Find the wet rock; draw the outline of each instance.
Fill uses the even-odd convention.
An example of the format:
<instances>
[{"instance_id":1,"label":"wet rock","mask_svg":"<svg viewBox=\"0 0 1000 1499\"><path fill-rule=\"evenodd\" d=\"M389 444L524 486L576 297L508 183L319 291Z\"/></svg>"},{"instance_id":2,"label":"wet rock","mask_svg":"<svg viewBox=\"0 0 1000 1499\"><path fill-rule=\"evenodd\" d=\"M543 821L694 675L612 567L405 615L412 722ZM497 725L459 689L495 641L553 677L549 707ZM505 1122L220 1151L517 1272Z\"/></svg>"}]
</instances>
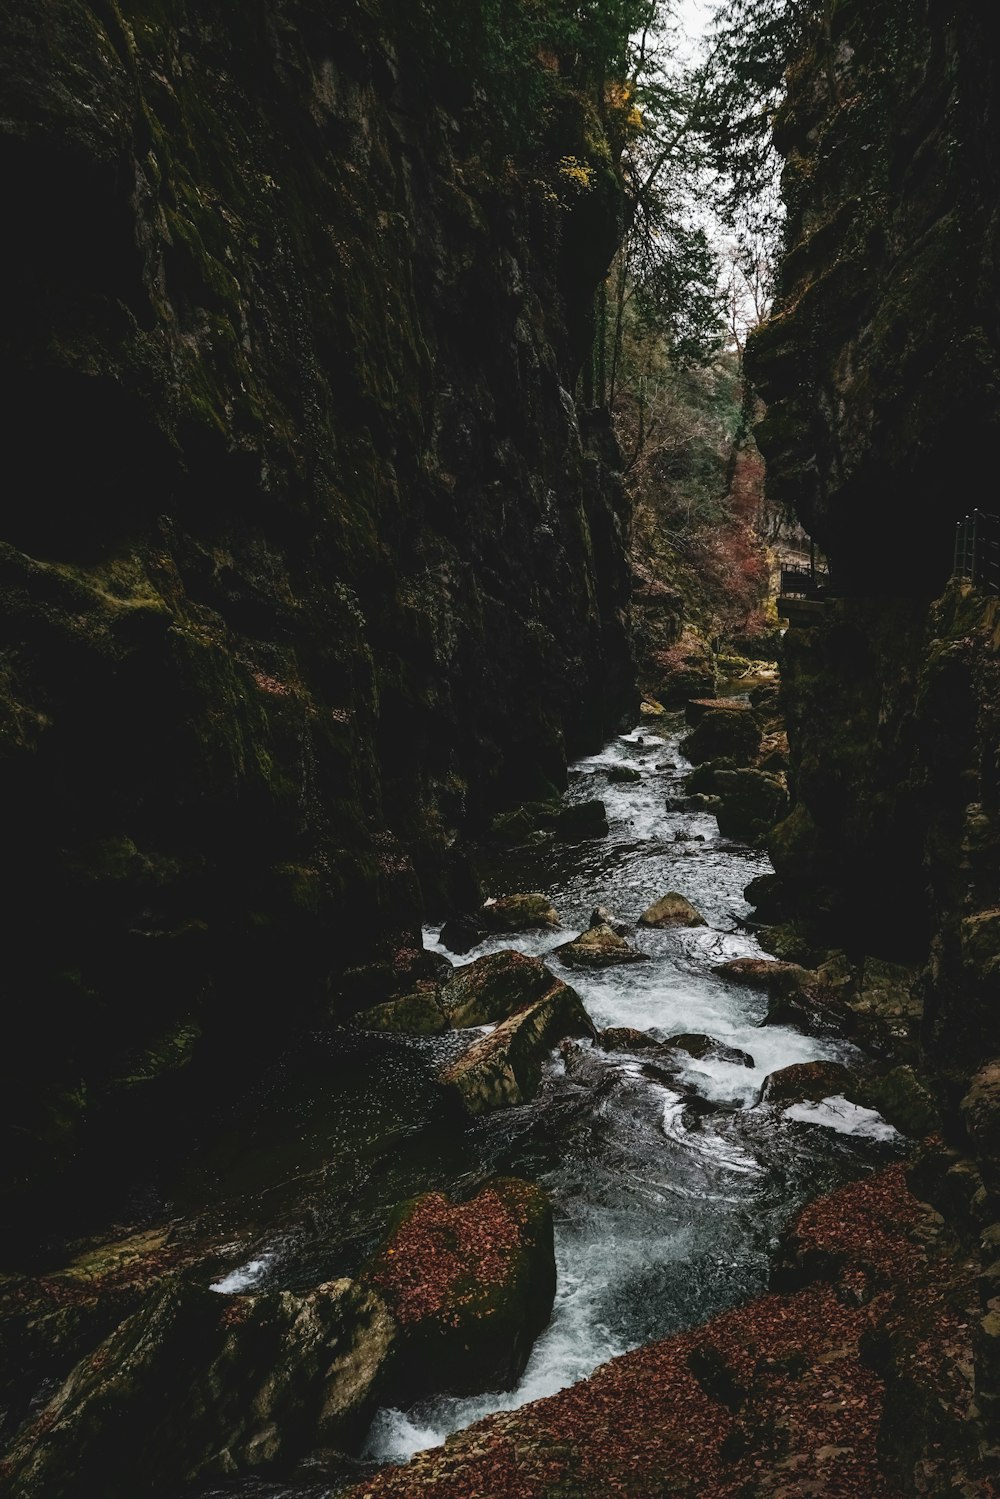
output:
<instances>
[{"instance_id":1,"label":"wet rock","mask_svg":"<svg viewBox=\"0 0 1000 1499\"><path fill-rule=\"evenodd\" d=\"M604 803L597 798L586 801L568 805L561 810L555 820L555 834L561 841L573 843L599 838L606 836L609 830Z\"/></svg>"},{"instance_id":2,"label":"wet rock","mask_svg":"<svg viewBox=\"0 0 1000 1499\"><path fill-rule=\"evenodd\" d=\"M606 906L596 906L592 912L589 923L591 929L599 927L608 927L620 937L625 937L630 929L629 924L616 918Z\"/></svg>"},{"instance_id":3,"label":"wet rock","mask_svg":"<svg viewBox=\"0 0 1000 1499\"><path fill-rule=\"evenodd\" d=\"M738 709L713 707L707 710L695 729L681 743L680 747L683 754L694 764L723 757L731 758L737 765L747 765L754 761L759 751L762 736L759 725L752 713Z\"/></svg>"},{"instance_id":4,"label":"wet rock","mask_svg":"<svg viewBox=\"0 0 1000 1499\"><path fill-rule=\"evenodd\" d=\"M544 1059L549 1049L562 1038L568 1036L596 1037L596 1031L575 991L556 980L547 993L499 1024L491 1034L483 1037L441 1074L441 1082L458 1095L468 1112L478 1114L527 1102L534 1096L540 1084Z\"/></svg>"},{"instance_id":5,"label":"wet rock","mask_svg":"<svg viewBox=\"0 0 1000 1499\"><path fill-rule=\"evenodd\" d=\"M81 1361L8 1453L8 1474L20 1499L52 1499L52 1495L89 1492L116 1499L148 1491L151 1472L163 1488L288 1462L316 1445L350 1450L359 1444L388 1380L397 1342L396 1325L380 1295L349 1280L336 1280L301 1296L285 1292L227 1298L192 1284L172 1287L120 1325L96 1350Z\"/></svg>"},{"instance_id":6,"label":"wet rock","mask_svg":"<svg viewBox=\"0 0 1000 1499\"><path fill-rule=\"evenodd\" d=\"M556 980L540 960L511 950L485 956L456 970L440 992L438 1004L449 1024L456 1029L495 1023L506 1019L512 1014L539 999L551 989Z\"/></svg>"},{"instance_id":7,"label":"wet rock","mask_svg":"<svg viewBox=\"0 0 1000 1499\"><path fill-rule=\"evenodd\" d=\"M431 1035L444 1033L449 1027L449 1020L442 1010L435 993L419 991L355 1014L351 1023L358 1028L376 1031Z\"/></svg>"},{"instance_id":8,"label":"wet rock","mask_svg":"<svg viewBox=\"0 0 1000 1499\"><path fill-rule=\"evenodd\" d=\"M756 768L716 772L714 779L714 792L722 799L716 815L723 836L739 840L753 846L763 845L771 828L787 814L789 801L785 784L776 776Z\"/></svg>"},{"instance_id":9,"label":"wet rock","mask_svg":"<svg viewBox=\"0 0 1000 1499\"><path fill-rule=\"evenodd\" d=\"M434 1394L466 1395L512 1387L522 1373L535 1338L549 1320L556 1287L552 1210L545 1192L539 1186L508 1177L491 1181L468 1202L455 1204L440 1192L421 1195L397 1210L386 1242L364 1277L387 1302L400 1331L391 1399L402 1404Z\"/></svg>"},{"instance_id":10,"label":"wet rock","mask_svg":"<svg viewBox=\"0 0 1000 1499\"><path fill-rule=\"evenodd\" d=\"M660 718L666 716L667 710L658 702L652 699L644 699L640 705L640 712L643 717L652 718Z\"/></svg>"},{"instance_id":11,"label":"wet rock","mask_svg":"<svg viewBox=\"0 0 1000 1499\"><path fill-rule=\"evenodd\" d=\"M785 1106L806 1101L819 1102L831 1096L844 1096L854 1102L859 1092L853 1074L841 1064L829 1061L814 1061L792 1065L769 1074L762 1087L760 1101Z\"/></svg>"},{"instance_id":12,"label":"wet rock","mask_svg":"<svg viewBox=\"0 0 1000 1499\"><path fill-rule=\"evenodd\" d=\"M439 940L452 952L464 954L489 937L528 930L555 929L560 925L559 916L547 897L539 892L513 894L487 900L476 913L450 920L442 929Z\"/></svg>"},{"instance_id":13,"label":"wet rock","mask_svg":"<svg viewBox=\"0 0 1000 1499\"><path fill-rule=\"evenodd\" d=\"M603 926L592 927L571 942L560 946L556 950L563 962L572 967L589 968L603 968L616 965L647 961L647 955L636 950L610 927Z\"/></svg>"},{"instance_id":14,"label":"wet rock","mask_svg":"<svg viewBox=\"0 0 1000 1499\"><path fill-rule=\"evenodd\" d=\"M622 765L613 767L607 772L609 782L613 784L631 784L639 782L643 779L641 772L633 768Z\"/></svg>"},{"instance_id":15,"label":"wet rock","mask_svg":"<svg viewBox=\"0 0 1000 1499\"><path fill-rule=\"evenodd\" d=\"M639 919L639 925L654 928L667 928L677 926L694 927L707 925L704 918L684 896L676 892L669 892L644 912Z\"/></svg>"},{"instance_id":16,"label":"wet rock","mask_svg":"<svg viewBox=\"0 0 1000 1499\"><path fill-rule=\"evenodd\" d=\"M612 1027L599 1032L597 1039L601 1048L608 1052L635 1052L662 1049L663 1043L646 1032L628 1027Z\"/></svg>"},{"instance_id":17,"label":"wet rock","mask_svg":"<svg viewBox=\"0 0 1000 1499\"><path fill-rule=\"evenodd\" d=\"M755 919L763 921L779 921L787 905L787 894L778 875L761 875L750 881L744 889L744 896L748 903L755 908Z\"/></svg>"},{"instance_id":18,"label":"wet rock","mask_svg":"<svg viewBox=\"0 0 1000 1499\"><path fill-rule=\"evenodd\" d=\"M684 1052L695 1060L709 1059L752 1068L756 1065L752 1056L739 1048L729 1046L706 1034L692 1033L685 1033L669 1037L665 1044L672 1049Z\"/></svg>"},{"instance_id":19,"label":"wet rock","mask_svg":"<svg viewBox=\"0 0 1000 1499\"><path fill-rule=\"evenodd\" d=\"M476 917L486 932L495 935L537 929L556 929L560 924L560 918L546 895L537 892L522 894L513 894L486 901Z\"/></svg>"},{"instance_id":20,"label":"wet rock","mask_svg":"<svg viewBox=\"0 0 1000 1499\"><path fill-rule=\"evenodd\" d=\"M723 978L775 996L797 993L815 982L816 976L797 964L761 958L745 957L714 965L712 971Z\"/></svg>"},{"instance_id":21,"label":"wet rock","mask_svg":"<svg viewBox=\"0 0 1000 1499\"><path fill-rule=\"evenodd\" d=\"M493 842L507 846L517 846L528 842L542 833L552 831L561 808L560 801L526 803L516 808L497 815L490 824L490 837Z\"/></svg>"}]
</instances>

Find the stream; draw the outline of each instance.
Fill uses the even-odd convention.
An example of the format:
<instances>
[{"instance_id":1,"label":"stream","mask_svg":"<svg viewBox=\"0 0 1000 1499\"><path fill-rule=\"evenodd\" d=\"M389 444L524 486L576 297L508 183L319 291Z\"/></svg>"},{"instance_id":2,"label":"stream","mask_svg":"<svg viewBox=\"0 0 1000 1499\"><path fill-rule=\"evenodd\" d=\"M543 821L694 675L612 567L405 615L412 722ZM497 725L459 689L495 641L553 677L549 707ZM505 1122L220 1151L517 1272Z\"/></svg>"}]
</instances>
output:
<instances>
[{"instance_id":1,"label":"stream","mask_svg":"<svg viewBox=\"0 0 1000 1499\"><path fill-rule=\"evenodd\" d=\"M719 979L712 966L736 957L766 955L748 928L744 886L770 868L766 855L721 838L714 817L685 806L682 715L668 715L618 737L573 768L567 801L604 800L610 836L573 846L548 841L501 855L488 880L493 894L543 889L561 915L562 928L489 940L452 962L465 963L504 947L543 957L586 927L598 903L631 925L664 892L679 890L704 914L706 927L637 931L629 938L650 961L590 972L570 971L552 954L552 970L576 988L597 1027L633 1027L663 1040L682 1032L704 1033L752 1055L754 1066L692 1059L677 1076L650 1065L649 1053L608 1052L586 1041L553 1052L539 1096L526 1106L462 1123L441 1113L432 1078L442 1062L469 1043L469 1033L437 1038L359 1036L334 1090L322 1039L315 1038L317 1086L283 1086L279 1067L261 1114L260 1151L247 1152L245 1136L212 1164L213 1198L244 1203L229 1262L211 1283L220 1291L307 1286L354 1269L371 1252L392 1203L418 1190L470 1191L497 1169L543 1182L555 1208L558 1287L554 1313L515 1389L467 1398L437 1398L407 1411L379 1411L364 1452L368 1463L400 1462L486 1415L556 1392L622 1352L698 1323L766 1288L770 1259L789 1216L807 1199L896 1156L903 1142L877 1115L838 1100L783 1110L756 1102L768 1072L817 1057L849 1062L857 1055L848 1043L761 1024L768 1006L764 995ZM259 1192L239 1176L249 1159L263 1180L262 1151L272 1186ZM306 1488L240 1486L241 1493L305 1494ZM619 765L639 771L639 781L618 784L608 774ZM425 944L444 952L435 927L425 932Z\"/></svg>"}]
</instances>

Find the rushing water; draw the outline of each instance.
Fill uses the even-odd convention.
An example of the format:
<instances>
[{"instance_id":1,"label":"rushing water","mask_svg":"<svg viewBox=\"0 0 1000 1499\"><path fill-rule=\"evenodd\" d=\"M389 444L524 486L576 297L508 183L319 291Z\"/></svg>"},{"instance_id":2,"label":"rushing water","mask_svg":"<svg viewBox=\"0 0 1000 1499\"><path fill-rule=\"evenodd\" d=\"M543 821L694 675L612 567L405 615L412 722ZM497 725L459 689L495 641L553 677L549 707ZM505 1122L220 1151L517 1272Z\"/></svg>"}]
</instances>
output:
<instances>
[{"instance_id":1,"label":"rushing water","mask_svg":"<svg viewBox=\"0 0 1000 1499\"><path fill-rule=\"evenodd\" d=\"M678 1073L658 1068L648 1053L609 1053L590 1043L572 1043L553 1053L540 1094L532 1104L461 1125L440 1114L433 1077L442 1060L471 1038L357 1038L361 1056L331 1060L315 1037L317 1089L311 1093L296 1066L293 1086L266 1110L261 1139L273 1139L275 1112L287 1107L291 1133L269 1169L283 1183L260 1194L212 1282L219 1291L282 1286L300 1288L354 1269L371 1250L391 1203L426 1187L471 1191L493 1170L542 1180L555 1207L558 1287L554 1312L516 1389L468 1398L437 1398L409 1411L379 1411L366 1446L369 1462L400 1462L492 1411L516 1407L586 1377L598 1364L646 1341L696 1323L764 1288L770 1255L791 1212L808 1197L895 1154L899 1138L878 1116L840 1100L779 1110L756 1102L766 1074L791 1063L824 1057L851 1060L849 1045L762 1024L767 1004L758 993L721 981L711 969L729 958L763 954L744 922L749 910L741 892L751 878L770 869L765 855L720 838L714 817L684 806L683 723L674 715L621 736L574 768L568 800L603 799L609 816L609 837L570 847L549 840L504 856L491 874L492 894L544 889L562 916L562 929L485 942L456 964L508 946L543 956L578 990L596 1025L634 1027L664 1039L681 1032L703 1032L752 1055L754 1067L694 1059ZM568 972L551 950L585 928L597 903L629 923L669 889L683 892L707 918L705 928L637 931L631 939L650 961L591 973ZM225 1197L241 1187L223 1163L215 1186ZM641 772L637 783L615 783L608 772L623 765ZM267 1488L268 1493L305 1495L306 1489ZM331 1088L332 1065L344 1067L339 1085ZM443 952L434 928L424 940Z\"/></svg>"}]
</instances>

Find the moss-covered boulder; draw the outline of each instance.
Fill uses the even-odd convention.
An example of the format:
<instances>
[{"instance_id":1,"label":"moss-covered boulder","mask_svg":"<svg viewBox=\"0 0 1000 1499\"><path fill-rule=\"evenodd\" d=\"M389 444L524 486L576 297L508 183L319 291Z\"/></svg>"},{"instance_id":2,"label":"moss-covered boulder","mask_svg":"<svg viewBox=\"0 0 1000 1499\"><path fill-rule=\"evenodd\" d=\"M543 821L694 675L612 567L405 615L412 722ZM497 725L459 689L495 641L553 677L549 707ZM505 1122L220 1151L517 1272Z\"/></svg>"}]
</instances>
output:
<instances>
[{"instance_id":1,"label":"moss-covered boulder","mask_svg":"<svg viewBox=\"0 0 1000 1499\"><path fill-rule=\"evenodd\" d=\"M694 764L724 757L730 758L738 765L747 765L753 762L759 752L762 736L759 724L752 713L743 709L712 707L705 711L697 726L681 743L681 751Z\"/></svg>"},{"instance_id":2,"label":"moss-covered boulder","mask_svg":"<svg viewBox=\"0 0 1000 1499\"><path fill-rule=\"evenodd\" d=\"M523 1370L534 1341L549 1319L556 1287L552 1211L543 1189L521 1180L498 1177L467 1202L454 1203L442 1193L426 1193L398 1209L386 1241L364 1276L389 1306L400 1328L400 1353L395 1372L392 1399L402 1403L437 1393L464 1395L512 1387Z\"/></svg>"},{"instance_id":3,"label":"moss-covered boulder","mask_svg":"<svg viewBox=\"0 0 1000 1499\"><path fill-rule=\"evenodd\" d=\"M855 1102L858 1096L857 1082L851 1071L840 1063L822 1060L794 1064L767 1075L761 1091L761 1102L785 1106L806 1101L818 1102L832 1096L844 1096Z\"/></svg>"},{"instance_id":4,"label":"moss-covered boulder","mask_svg":"<svg viewBox=\"0 0 1000 1499\"><path fill-rule=\"evenodd\" d=\"M604 924L590 928L572 941L558 947L556 951L563 962L572 967L598 969L616 965L646 961L647 956L634 948L609 926Z\"/></svg>"},{"instance_id":5,"label":"moss-covered boulder","mask_svg":"<svg viewBox=\"0 0 1000 1499\"><path fill-rule=\"evenodd\" d=\"M301 1296L285 1292L229 1298L190 1284L171 1287L125 1321L81 1361L21 1433L5 1457L5 1477L20 1499L46 1499L97 1492L105 1499L134 1499L135 1493L151 1491L150 1474L162 1490L291 1461L315 1447L356 1449L387 1383L397 1340L396 1324L378 1293L349 1280L336 1280Z\"/></svg>"},{"instance_id":6,"label":"moss-covered boulder","mask_svg":"<svg viewBox=\"0 0 1000 1499\"><path fill-rule=\"evenodd\" d=\"M760 958L744 957L713 966L713 972L725 979L774 996L781 996L797 993L817 980L816 975L798 964Z\"/></svg>"},{"instance_id":7,"label":"moss-covered boulder","mask_svg":"<svg viewBox=\"0 0 1000 1499\"><path fill-rule=\"evenodd\" d=\"M495 935L535 929L556 929L560 924L560 917L547 896L539 892L517 893L487 900L481 908L475 919L486 933Z\"/></svg>"},{"instance_id":8,"label":"moss-covered boulder","mask_svg":"<svg viewBox=\"0 0 1000 1499\"><path fill-rule=\"evenodd\" d=\"M435 992L430 989L412 993L360 1012L353 1017L352 1023L355 1027L376 1031L432 1035L441 1034L449 1028L449 1019L442 1009Z\"/></svg>"},{"instance_id":9,"label":"moss-covered boulder","mask_svg":"<svg viewBox=\"0 0 1000 1499\"><path fill-rule=\"evenodd\" d=\"M596 1031L579 998L569 986L556 980L543 996L498 1025L492 1033L483 1037L442 1073L441 1082L456 1093L469 1113L475 1115L528 1102L536 1093L541 1081L544 1060L548 1050L564 1037L596 1037Z\"/></svg>"},{"instance_id":10,"label":"moss-covered boulder","mask_svg":"<svg viewBox=\"0 0 1000 1499\"><path fill-rule=\"evenodd\" d=\"M663 1043L648 1033L632 1027L609 1027L599 1032L598 1043L603 1050L613 1053L656 1050L662 1048Z\"/></svg>"},{"instance_id":11,"label":"moss-covered boulder","mask_svg":"<svg viewBox=\"0 0 1000 1499\"><path fill-rule=\"evenodd\" d=\"M1000 1058L994 1058L979 1069L972 1077L969 1088L961 1103L961 1113L972 1149L991 1190L1000 1192Z\"/></svg>"},{"instance_id":12,"label":"moss-covered boulder","mask_svg":"<svg viewBox=\"0 0 1000 1499\"><path fill-rule=\"evenodd\" d=\"M555 821L555 830L557 838L566 843L577 843L606 836L609 830L605 805L600 799L592 799L582 802L569 804L562 809Z\"/></svg>"},{"instance_id":13,"label":"moss-covered boulder","mask_svg":"<svg viewBox=\"0 0 1000 1499\"><path fill-rule=\"evenodd\" d=\"M456 970L440 992L439 1005L449 1025L455 1029L496 1023L531 1004L550 991L556 979L540 960L511 950L490 954Z\"/></svg>"},{"instance_id":14,"label":"moss-covered boulder","mask_svg":"<svg viewBox=\"0 0 1000 1499\"><path fill-rule=\"evenodd\" d=\"M676 892L669 892L645 911L639 918L639 924L649 928L694 927L706 925L705 919L687 898Z\"/></svg>"},{"instance_id":15,"label":"moss-covered boulder","mask_svg":"<svg viewBox=\"0 0 1000 1499\"><path fill-rule=\"evenodd\" d=\"M641 782L642 778L641 772L632 767L620 765L610 767L607 773L608 781L612 784L633 784Z\"/></svg>"},{"instance_id":16,"label":"moss-covered boulder","mask_svg":"<svg viewBox=\"0 0 1000 1499\"><path fill-rule=\"evenodd\" d=\"M786 786L780 777L765 771L752 769L718 770L713 779L713 791L721 800L715 814L722 835L755 846L764 845L772 827L787 815L789 802Z\"/></svg>"}]
</instances>

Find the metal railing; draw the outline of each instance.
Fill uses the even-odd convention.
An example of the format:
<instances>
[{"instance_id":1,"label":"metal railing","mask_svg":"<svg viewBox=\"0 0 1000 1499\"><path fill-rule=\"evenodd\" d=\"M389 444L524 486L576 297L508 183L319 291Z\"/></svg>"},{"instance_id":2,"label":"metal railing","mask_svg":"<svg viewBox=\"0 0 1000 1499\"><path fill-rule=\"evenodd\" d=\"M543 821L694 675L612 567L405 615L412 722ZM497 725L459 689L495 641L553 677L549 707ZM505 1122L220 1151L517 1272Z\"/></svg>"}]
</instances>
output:
<instances>
[{"instance_id":1,"label":"metal railing","mask_svg":"<svg viewBox=\"0 0 1000 1499\"><path fill-rule=\"evenodd\" d=\"M969 581L975 586L987 592L1000 593L1000 517L976 509L957 523L953 575Z\"/></svg>"},{"instance_id":2,"label":"metal railing","mask_svg":"<svg viewBox=\"0 0 1000 1499\"><path fill-rule=\"evenodd\" d=\"M780 592L782 597L799 597L807 599L817 597L829 582L828 573L807 567L782 567L780 575Z\"/></svg>"}]
</instances>

